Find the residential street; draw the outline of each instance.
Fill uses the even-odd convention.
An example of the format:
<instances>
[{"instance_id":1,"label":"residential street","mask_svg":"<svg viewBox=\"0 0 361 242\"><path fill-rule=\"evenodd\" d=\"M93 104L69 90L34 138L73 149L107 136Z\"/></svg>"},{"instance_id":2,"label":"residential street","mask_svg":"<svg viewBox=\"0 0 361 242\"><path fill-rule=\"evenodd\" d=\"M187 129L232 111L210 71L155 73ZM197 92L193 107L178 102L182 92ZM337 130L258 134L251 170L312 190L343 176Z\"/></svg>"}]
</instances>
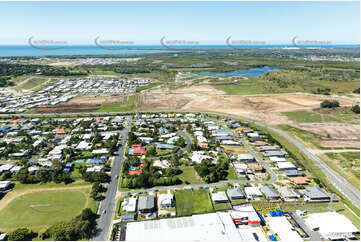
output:
<instances>
[{"instance_id":1,"label":"residential street","mask_svg":"<svg viewBox=\"0 0 361 242\"><path fill-rule=\"evenodd\" d=\"M108 241L112 226L112 221L114 217L114 213L116 208L116 202L115 198L116 196L119 179L119 177L124 159L124 151L128 135L127 135L130 129L130 125L127 125L124 130L121 131L121 145L118 151L118 155L115 157L111 171L111 180L108 186L106 191L105 198L101 203L99 211L100 211L100 217L97 221L97 229L96 234L93 238L94 241Z\"/></svg>"}]
</instances>

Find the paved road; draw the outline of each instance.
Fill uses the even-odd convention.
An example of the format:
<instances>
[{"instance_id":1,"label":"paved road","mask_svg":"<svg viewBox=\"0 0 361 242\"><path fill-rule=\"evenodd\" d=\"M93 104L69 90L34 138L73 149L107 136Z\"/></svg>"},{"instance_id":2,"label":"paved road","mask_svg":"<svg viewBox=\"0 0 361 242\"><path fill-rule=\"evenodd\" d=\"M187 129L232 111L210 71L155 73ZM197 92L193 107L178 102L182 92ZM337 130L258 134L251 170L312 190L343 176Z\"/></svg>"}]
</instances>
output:
<instances>
[{"instance_id":1,"label":"paved road","mask_svg":"<svg viewBox=\"0 0 361 242\"><path fill-rule=\"evenodd\" d=\"M241 141L241 142L255 158L257 161L259 163L265 168L270 175L271 177L270 179L266 181L268 185L269 184L272 184L278 180L278 178L277 176L266 162L259 156L247 142L244 137L240 136L238 133L233 130L232 130L227 127L226 127L228 131L233 133L233 135Z\"/></svg>"},{"instance_id":2,"label":"paved road","mask_svg":"<svg viewBox=\"0 0 361 242\"><path fill-rule=\"evenodd\" d=\"M94 241L106 241L109 239L110 231L112 227L112 222L116 206L116 202L115 198L116 196L119 178L116 177L120 175L122 165L124 160L124 150L126 145L127 137L130 128L129 124L125 129L121 131L121 146L118 151L118 155L115 157L111 171L111 181L108 186L106 191L105 198L101 203L100 212L100 217L97 221L97 234L93 238ZM103 213L104 209L106 212L105 214Z\"/></svg>"},{"instance_id":3,"label":"paved road","mask_svg":"<svg viewBox=\"0 0 361 242\"><path fill-rule=\"evenodd\" d=\"M290 214L291 216L300 226L309 237L311 241L322 241L323 238L322 237L319 232L315 231L314 231L307 226L302 218L294 212L291 212Z\"/></svg>"},{"instance_id":4,"label":"paved road","mask_svg":"<svg viewBox=\"0 0 361 242\"><path fill-rule=\"evenodd\" d=\"M286 139L293 144L300 150L312 161L317 165L326 176L326 177L336 188L338 190L349 200L350 200L353 205L360 209L360 191L352 185L345 179L340 175L329 167L321 160L317 156L312 153L304 146L299 142L285 133L285 132L264 124L251 120L244 118L238 117L233 115L223 114L223 116L237 120L253 123L259 126L263 127L276 133ZM216 114L218 113L204 112L210 114Z\"/></svg>"}]
</instances>

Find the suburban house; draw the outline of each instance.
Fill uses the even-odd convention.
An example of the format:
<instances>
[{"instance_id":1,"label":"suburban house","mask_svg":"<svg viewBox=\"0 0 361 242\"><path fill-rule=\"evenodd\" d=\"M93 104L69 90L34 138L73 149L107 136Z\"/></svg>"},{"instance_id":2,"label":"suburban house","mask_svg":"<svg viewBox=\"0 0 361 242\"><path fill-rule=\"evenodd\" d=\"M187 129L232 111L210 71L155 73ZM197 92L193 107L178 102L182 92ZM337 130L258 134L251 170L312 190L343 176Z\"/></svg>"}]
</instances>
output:
<instances>
[{"instance_id":1,"label":"suburban house","mask_svg":"<svg viewBox=\"0 0 361 242\"><path fill-rule=\"evenodd\" d=\"M174 198L173 193L172 195L169 191L168 193L164 194L166 193L159 194L158 198L159 202L160 208L165 209L171 208L173 206Z\"/></svg>"},{"instance_id":2,"label":"suburban house","mask_svg":"<svg viewBox=\"0 0 361 242\"><path fill-rule=\"evenodd\" d=\"M9 187L11 183L9 182L11 181L0 181L0 191L6 191Z\"/></svg>"},{"instance_id":3,"label":"suburban house","mask_svg":"<svg viewBox=\"0 0 361 242\"><path fill-rule=\"evenodd\" d=\"M155 197L152 195L148 195L146 196L139 196L138 201L138 211L142 213L146 213L151 212L154 210L155 206Z\"/></svg>"},{"instance_id":4,"label":"suburban house","mask_svg":"<svg viewBox=\"0 0 361 242\"><path fill-rule=\"evenodd\" d=\"M291 188L287 186L280 186L279 188L278 186L278 191L280 194L281 198L285 201L290 201L298 199L301 196Z\"/></svg>"},{"instance_id":5,"label":"suburban house","mask_svg":"<svg viewBox=\"0 0 361 242\"><path fill-rule=\"evenodd\" d=\"M122 206L122 210L126 212L133 213L131 212L136 212L136 206L137 198L135 197L128 197L130 198L125 198L122 203L121 206Z\"/></svg>"},{"instance_id":6,"label":"suburban house","mask_svg":"<svg viewBox=\"0 0 361 242\"><path fill-rule=\"evenodd\" d=\"M267 199L278 199L280 198L279 194L270 186L266 185L262 187L261 190Z\"/></svg>"},{"instance_id":7,"label":"suburban house","mask_svg":"<svg viewBox=\"0 0 361 242\"><path fill-rule=\"evenodd\" d=\"M247 198L247 199L254 200L255 197L262 197L262 194L258 187L246 187L244 188Z\"/></svg>"},{"instance_id":8,"label":"suburban house","mask_svg":"<svg viewBox=\"0 0 361 242\"><path fill-rule=\"evenodd\" d=\"M250 154L238 154L237 159L238 161L243 162L254 162L255 160L255 158Z\"/></svg>"},{"instance_id":9,"label":"suburban house","mask_svg":"<svg viewBox=\"0 0 361 242\"><path fill-rule=\"evenodd\" d=\"M220 192L212 193L211 192L212 201L213 199L214 203L225 203L229 201L226 195L226 192L224 191L218 191Z\"/></svg>"},{"instance_id":10,"label":"suburban house","mask_svg":"<svg viewBox=\"0 0 361 242\"><path fill-rule=\"evenodd\" d=\"M133 154L139 154L144 155L146 154L146 150L145 147L144 147L140 144L133 144L131 150L130 148L130 152L128 153Z\"/></svg>"},{"instance_id":11,"label":"suburban house","mask_svg":"<svg viewBox=\"0 0 361 242\"><path fill-rule=\"evenodd\" d=\"M232 200L238 200L243 199L245 198L245 194L243 192L240 188L236 188L234 189L228 189L227 192L228 197Z\"/></svg>"},{"instance_id":12,"label":"suburban house","mask_svg":"<svg viewBox=\"0 0 361 242\"><path fill-rule=\"evenodd\" d=\"M306 201L306 199L309 201L326 201L330 200L330 198L321 188L317 186L312 186L314 187L306 187L304 194L305 198Z\"/></svg>"}]
</instances>

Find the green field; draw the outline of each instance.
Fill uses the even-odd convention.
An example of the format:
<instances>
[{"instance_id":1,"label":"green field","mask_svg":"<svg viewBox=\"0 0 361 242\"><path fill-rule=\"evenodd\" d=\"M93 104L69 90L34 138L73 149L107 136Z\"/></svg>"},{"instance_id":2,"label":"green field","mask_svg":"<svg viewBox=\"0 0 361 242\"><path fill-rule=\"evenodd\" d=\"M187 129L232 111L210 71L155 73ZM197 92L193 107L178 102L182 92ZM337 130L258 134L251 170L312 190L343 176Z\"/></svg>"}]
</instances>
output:
<instances>
[{"instance_id":1,"label":"green field","mask_svg":"<svg viewBox=\"0 0 361 242\"><path fill-rule=\"evenodd\" d=\"M94 203L88 199L89 193L89 189L83 189L81 190L57 191L35 192L26 194L16 198L0 211L0 230L3 231L8 232L20 227L27 227L35 231L41 230L59 221L69 220L79 214L81 210L87 207L95 208Z\"/></svg>"},{"instance_id":2,"label":"green field","mask_svg":"<svg viewBox=\"0 0 361 242\"><path fill-rule=\"evenodd\" d=\"M203 189L198 190L182 190L176 191L175 195L176 205L177 216L189 216L193 214L209 213L214 211L213 208L208 189Z\"/></svg>"},{"instance_id":3,"label":"green field","mask_svg":"<svg viewBox=\"0 0 361 242\"><path fill-rule=\"evenodd\" d=\"M184 183L195 184L201 184L205 182L198 176L198 175L192 166L180 166L182 167L178 167L182 170L182 173L181 174L176 177L179 177Z\"/></svg>"},{"instance_id":4,"label":"green field","mask_svg":"<svg viewBox=\"0 0 361 242\"><path fill-rule=\"evenodd\" d=\"M127 96L124 98L126 99L121 102L117 102L105 104L100 107L100 108L95 111L98 112L122 112L131 111L139 107L139 103L140 101L138 96L133 95L131 96Z\"/></svg>"},{"instance_id":5,"label":"green field","mask_svg":"<svg viewBox=\"0 0 361 242\"><path fill-rule=\"evenodd\" d=\"M144 90L150 89L161 85L163 83L161 82L153 82L145 86L141 86L136 88L136 92L140 92Z\"/></svg>"},{"instance_id":6,"label":"green field","mask_svg":"<svg viewBox=\"0 0 361 242\"><path fill-rule=\"evenodd\" d=\"M291 112L283 112L282 114L286 116L290 119L295 121L299 123L303 123L312 122L316 123L325 122L338 122L342 123L344 122L348 122L348 123L352 121L359 122L359 116L348 109L342 108L343 109L328 110L330 111L326 114L322 114L303 110Z\"/></svg>"}]
</instances>

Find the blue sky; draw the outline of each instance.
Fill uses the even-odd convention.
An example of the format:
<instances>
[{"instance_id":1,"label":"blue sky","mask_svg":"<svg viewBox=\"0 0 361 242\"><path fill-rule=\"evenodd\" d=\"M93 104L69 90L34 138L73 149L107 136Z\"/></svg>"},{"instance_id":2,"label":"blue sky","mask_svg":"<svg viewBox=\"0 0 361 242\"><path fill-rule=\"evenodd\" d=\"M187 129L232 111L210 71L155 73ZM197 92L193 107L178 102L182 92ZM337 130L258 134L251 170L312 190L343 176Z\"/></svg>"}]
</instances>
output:
<instances>
[{"instance_id":1,"label":"blue sky","mask_svg":"<svg viewBox=\"0 0 361 242\"><path fill-rule=\"evenodd\" d=\"M34 35L34 39L43 40L66 41L70 44L91 44L98 35L105 40L133 41L137 44L159 44L159 40L163 36L170 40L177 40L198 41L202 44L224 44L225 39L229 36L234 40L266 41L268 43L290 43L292 38L297 35L299 40L331 41L333 43L359 43L360 29L360 2L355 2L0 2L0 27L1 31L0 44L26 44L29 37Z\"/></svg>"}]
</instances>

